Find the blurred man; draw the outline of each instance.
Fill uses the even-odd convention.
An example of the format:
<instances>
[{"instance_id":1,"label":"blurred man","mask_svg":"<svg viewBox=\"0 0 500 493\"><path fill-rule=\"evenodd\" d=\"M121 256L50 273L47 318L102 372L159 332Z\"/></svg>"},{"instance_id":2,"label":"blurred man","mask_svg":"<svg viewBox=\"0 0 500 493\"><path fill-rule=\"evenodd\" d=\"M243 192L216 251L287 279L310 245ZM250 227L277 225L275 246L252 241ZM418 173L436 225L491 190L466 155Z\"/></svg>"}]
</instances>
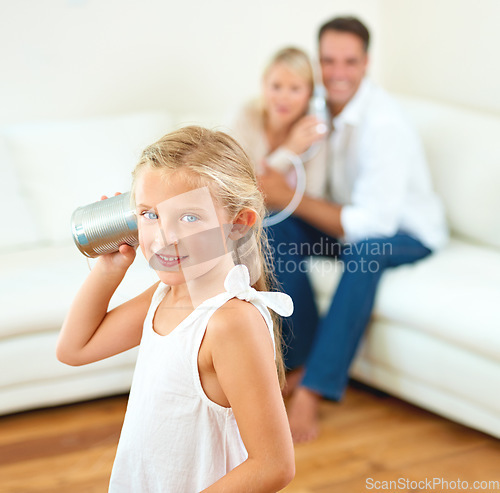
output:
<instances>
[{"instance_id":1,"label":"blurred man","mask_svg":"<svg viewBox=\"0 0 500 493\"><path fill-rule=\"evenodd\" d=\"M333 129L329 138L329 154L326 181L329 189L324 200L305 196L291 218L269 229L275 256L275 273L285 292L292 296L296 305L294 315L284 322L284 335L287 346L286 363L290 370L287 382L287 391L291 396L289 404L289 420L295 442L312 440L317 434L318 404L322 398L338 401L343 396L348 380L349 369L359 342L369 322L378 283L384 269L414 262L425 257L445 243L447 235L443 211L439 201L433 192L421 143L395 102L388 94L367 79L369 31L357 18L345 17L331 20L322 26L319 32L319 57ZM341 278L326 315L319 320L307 272L297 267L309 254L337 256L344 263ZM268 168L260 181L269 207L275 209L286 207L294 192L278 172Z\"/></svg>"}]
</instances>

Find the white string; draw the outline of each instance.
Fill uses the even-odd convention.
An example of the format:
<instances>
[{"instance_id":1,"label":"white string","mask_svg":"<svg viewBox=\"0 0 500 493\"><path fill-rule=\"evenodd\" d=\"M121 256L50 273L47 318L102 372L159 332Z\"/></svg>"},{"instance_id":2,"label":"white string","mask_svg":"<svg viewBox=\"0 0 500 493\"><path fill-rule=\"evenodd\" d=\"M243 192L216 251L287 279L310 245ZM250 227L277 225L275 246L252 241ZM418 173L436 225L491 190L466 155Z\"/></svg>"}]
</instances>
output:
<instances>
[{"instance_id":1,"label":"white string","mask_svg":"<svg viewBox=\"0 0 500 493\"><path fill-rule=\"evenodd\" d=\"M294 196L284 209L273 215L265 217L263 221L263 226L266 227L272 226L286 219L296 210L302 199L305 191L306 183L306 174L302 159L295 154L290 152L288 156L296 172L297 181Z\"/></svg>"}]
</instances>

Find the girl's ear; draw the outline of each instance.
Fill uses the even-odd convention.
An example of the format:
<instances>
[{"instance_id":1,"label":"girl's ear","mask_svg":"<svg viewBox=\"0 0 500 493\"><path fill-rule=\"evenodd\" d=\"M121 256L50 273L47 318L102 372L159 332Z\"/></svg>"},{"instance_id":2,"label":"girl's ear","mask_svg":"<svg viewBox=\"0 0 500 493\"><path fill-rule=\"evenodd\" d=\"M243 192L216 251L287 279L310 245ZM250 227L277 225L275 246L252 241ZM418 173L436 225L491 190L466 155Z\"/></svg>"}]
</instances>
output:
<instances>
[{"instance_id":1,"label":"girl's ear","mask_svg":"<svg viewBox=\"0 0 500 493\"><path fill-rule=\"evenodd\" d=\"M245 236L246 234L256 221L257 217L257 213L250 209L243 209L236 217L233 223L229 236L231 240L235 241Z\"/></svg>"}]
</instances>

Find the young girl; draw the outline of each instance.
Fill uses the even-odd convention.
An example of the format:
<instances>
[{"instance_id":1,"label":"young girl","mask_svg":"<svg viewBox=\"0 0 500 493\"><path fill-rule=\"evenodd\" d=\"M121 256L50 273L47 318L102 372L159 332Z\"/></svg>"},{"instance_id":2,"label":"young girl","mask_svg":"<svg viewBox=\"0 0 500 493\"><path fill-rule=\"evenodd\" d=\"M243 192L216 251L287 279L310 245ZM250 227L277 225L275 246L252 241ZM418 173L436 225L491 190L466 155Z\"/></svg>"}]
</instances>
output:
<instances>
[{"instance_id":1,"label":"young girl","mask_svg":"<svg viewBox=\"0 0 500 493\"><path fill-rule=\"evenodd\" d=\"M121 244L119 252L101 256L76 296L62 328L57 351L58 358L69 365L82 365L114 355L141 344L125 419L110 482L110 492L275 492L290 482L294 474L293 446L281 394L278 373L282 372L280 336L273 324L267 305L280 315L290 315L293 309L290 298L285 293L267 293L268 283L264 258L261 220L264 209L252 166L239 145L226 134L195 127L187 127L167 135L145 150L133 174L133 191L138 219L140 248L161 281L140 295L108 312L109 301L136 256L133 247ZM234 259L245 263L235 266Z\"/></svg>"}]
</instances>

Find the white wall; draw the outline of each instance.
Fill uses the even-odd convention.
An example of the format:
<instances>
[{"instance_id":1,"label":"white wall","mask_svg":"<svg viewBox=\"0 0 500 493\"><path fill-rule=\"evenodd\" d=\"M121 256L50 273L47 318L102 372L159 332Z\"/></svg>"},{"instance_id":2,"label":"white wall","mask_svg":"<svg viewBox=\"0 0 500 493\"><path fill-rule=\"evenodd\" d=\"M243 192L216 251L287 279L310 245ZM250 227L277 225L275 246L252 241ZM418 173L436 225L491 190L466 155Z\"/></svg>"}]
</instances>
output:
<instances>
[{"instance_id":1,"label":"white wall","mask_svg":"<svg viewBox=\"0 0 500 493\"><path fill-rule=\"evenodd\" d=\"M261 71L268 57L277 49L289 44L299 45L312 55L316 54L316 30L323 22L338 14L353 13L362 17L375 34L373 73L377 76L377 62L378 0L315 0L311 2L300 0L161 0L0 0L0 58L2 65L0 80L0 124L33 120L58 119L153 109L162 109L179 114L225 113L231 111L245 99L258 93Z\"/></svg>"},{"instance_id":2,"label":"white wall","mask_svg":"<svg viewBox=\"0 0 500 493\"><path fill-rule=\"evenodd\" d=\"M500 65L498 61L500 0L315 0L311 2L300 0L176 0L0 0L0 124L33 120L58 119L152 109L162 109L179 114L227 113L259 90L260 73L267 59L275 50L288 44L297 44L316 56L316 29L325 20L339 14L352 13L364 19L373 32L372 76L390 90L454 103L500 113Z\"/></svg>"},{"instance_id":3,"label":"white wall","mask_svg":"<svg viewBox=\"0 0 500 493\"><path fill-rule=\"evenodd\" d=\"M500 36L500 2L496 0L380 0L380 31L379 35L382 70L382 81L385 87L391 90L499 113L500 109L500 67L499 58Z\"/></svg>"}]
</instances>

